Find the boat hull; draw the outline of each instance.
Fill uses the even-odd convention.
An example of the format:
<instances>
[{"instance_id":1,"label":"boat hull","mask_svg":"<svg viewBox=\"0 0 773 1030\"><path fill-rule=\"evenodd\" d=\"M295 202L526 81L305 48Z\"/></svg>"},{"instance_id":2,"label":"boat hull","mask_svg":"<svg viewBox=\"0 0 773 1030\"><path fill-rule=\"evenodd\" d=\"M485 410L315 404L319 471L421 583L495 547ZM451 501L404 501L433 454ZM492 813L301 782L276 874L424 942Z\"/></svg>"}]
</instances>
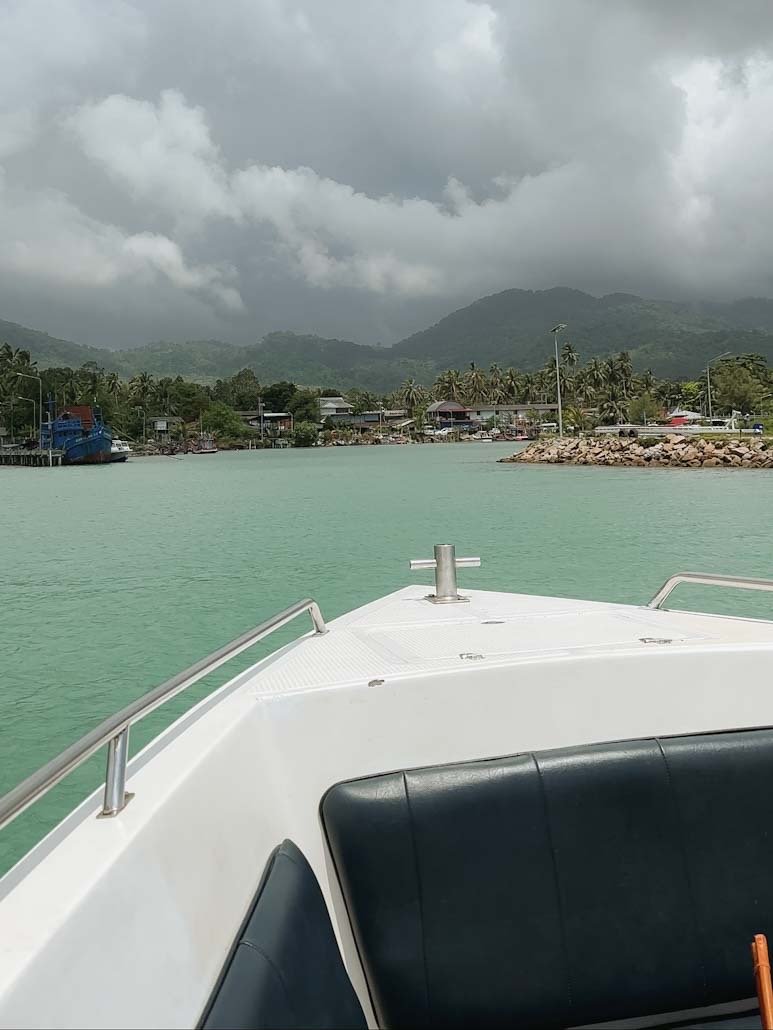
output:
<instances>
[{"instance_id":1,"label":"boat hull","mask_svg":"<svg viewBox=\"0 0 773 1030\"><path fill-rule=\"evenodd\" d=\"M63 460L66 465L101 464L111 463L111 448L112 440L109 432L101 427L97 427L86 435L72 441L67 441L64 446L63 453Z\"/></svg>"}]
</instances>

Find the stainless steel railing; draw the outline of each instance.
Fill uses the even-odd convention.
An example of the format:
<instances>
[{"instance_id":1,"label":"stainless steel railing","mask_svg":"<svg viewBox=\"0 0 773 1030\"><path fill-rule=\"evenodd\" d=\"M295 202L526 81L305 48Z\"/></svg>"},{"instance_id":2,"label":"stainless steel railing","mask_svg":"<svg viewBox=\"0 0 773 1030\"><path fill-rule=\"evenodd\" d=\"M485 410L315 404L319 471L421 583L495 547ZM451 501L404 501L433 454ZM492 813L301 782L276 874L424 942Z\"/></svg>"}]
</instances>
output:
<instances>
[{"instance_id":1,"label":"stainless steel railing","mask_svg":"<svg viewBox=\"0 0 773 1030\"><path fill-rule=\"evenodd\" d=\"M318 605L313 599L307 598L278 613L150 691L107 719L0 799L0 828L9 823L106 744L108 748L103 804L100 817L111 817L119 813L133 796L125 791L130 727L181 692L272 633L306 612L310 614L315 636L328 632Z\"/></svg>"},{"instance_id":2,"label":"stainless steel railing","mask_svg":"<svg viewBox=\"0 0 773 1030\"><path fill-rule=\"evenodd\" d=\"M659 609L674 589L679 585L685 583L743 589L748 589L773 592L773 580L698 573L683 572L670 577L648 603L648 608Z\"/></svg>"}]
</instances>

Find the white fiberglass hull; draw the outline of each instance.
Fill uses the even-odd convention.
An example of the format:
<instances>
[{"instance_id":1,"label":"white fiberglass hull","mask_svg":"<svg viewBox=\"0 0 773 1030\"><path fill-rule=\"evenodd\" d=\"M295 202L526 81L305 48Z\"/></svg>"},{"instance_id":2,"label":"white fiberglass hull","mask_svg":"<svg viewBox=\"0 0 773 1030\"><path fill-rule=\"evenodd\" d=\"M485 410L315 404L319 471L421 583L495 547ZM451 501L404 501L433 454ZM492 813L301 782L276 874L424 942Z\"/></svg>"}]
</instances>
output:
<instances>
[{"instance_id":1,"label":"white fiberglass hull","mask_svg":"<svg viewBox=\"0 0 773 1030\"><path fill-rule=\"evenodd\" d=\"M329 902L352 980L367 1011L367 993L320 828L318 808L323 793L336 782L391 770L595 742L773 724L773 700L767 674L773 654L773 623L554 598L469 590L467 603L438 605L426 601L427 587L408 587L336 619L324 636L306 636L240 674L180 719L130 762L128 786L134 797L116 818L97 819L101 795L92 795L0 882L0 1026L195 1026L273 847L289 836L308 858Z\"/></svg>"}]
</instances>

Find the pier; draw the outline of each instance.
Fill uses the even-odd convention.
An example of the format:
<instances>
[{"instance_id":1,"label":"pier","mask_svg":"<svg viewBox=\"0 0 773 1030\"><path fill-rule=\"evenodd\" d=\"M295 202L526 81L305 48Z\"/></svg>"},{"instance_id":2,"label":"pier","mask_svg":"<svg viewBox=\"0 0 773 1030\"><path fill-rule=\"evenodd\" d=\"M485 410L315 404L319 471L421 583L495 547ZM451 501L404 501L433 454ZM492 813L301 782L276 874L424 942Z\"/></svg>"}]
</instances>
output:
<instances>
[{"instance_id":1,"label":"pier","mask_svg":"<svg viewBox=\"0 0 773 1030\"><path fill-rule=\"evenodd\" d=\"M10 466L44 468L62 465L62 451L54 449L50 451L38 449L14 448L12 449L0 449L0 466Z\"/></svg>"}]
</instances>

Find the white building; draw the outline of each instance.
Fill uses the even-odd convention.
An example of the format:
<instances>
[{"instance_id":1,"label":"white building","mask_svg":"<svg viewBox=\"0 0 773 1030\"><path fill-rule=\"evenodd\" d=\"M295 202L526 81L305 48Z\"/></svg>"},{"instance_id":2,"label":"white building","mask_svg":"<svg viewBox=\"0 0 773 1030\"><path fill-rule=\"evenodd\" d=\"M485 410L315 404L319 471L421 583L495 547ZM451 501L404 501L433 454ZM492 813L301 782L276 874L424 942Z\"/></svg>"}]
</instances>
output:
<instances>
[{"instance_id":1,"label":"white building","mask_svg":"<svg viewBox=\"0 0 773 1030\"><path fill-rule=\"evenodd\" d=\"M535 412L542 416L549 415L557 411L557 404L551 403L520 402L513 404L507 404L481 403L467 408L469 421L485 423L492 417L496 417L505 425L527 417L527 413Z\"/></svg>"}]
</instances>

